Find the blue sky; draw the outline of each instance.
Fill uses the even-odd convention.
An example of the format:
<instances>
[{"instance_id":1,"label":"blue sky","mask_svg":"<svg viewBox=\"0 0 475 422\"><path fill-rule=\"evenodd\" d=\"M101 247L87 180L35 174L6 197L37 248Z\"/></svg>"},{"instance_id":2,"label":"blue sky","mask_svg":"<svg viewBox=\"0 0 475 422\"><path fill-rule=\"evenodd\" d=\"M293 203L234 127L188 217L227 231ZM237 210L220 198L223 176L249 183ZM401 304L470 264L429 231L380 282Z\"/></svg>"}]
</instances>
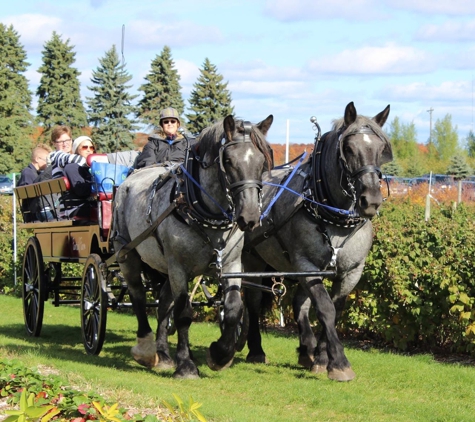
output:
<instances>
[{"instance_id":1,"label":"blue sky","mask_svg":"<svg viewBox=\"0 0 475 422\"><path fill-rule=\"evenodd\" d=\"M461 143L473 127L474 115L475 45L475 0L245 0L176 0L172 2L156 0L21 0L2 4L0 22L13 25L19 34L31 64L26 76L30 82L30 89L35 92L40 79L41 51L54 30L74 46L83 95L88 97L91 72L99 66L99 59L115 44L120 51L123 24L125 25L124 54L127 71L133 75L131 93L135 93L149 71L151 62L168 44L181 79L183 99L187 100L205 59L209 59L228 83L237 116L256 122L273 113L275 120L267 138L273 143L285 143L288 119L291 143L313 143L313 133L309 118L315 115L324 131L329 131L333 119L341 117L347 103L353 100L360 115L373 116L390 104L391 112L387 126L397 115L403 123L415 123L419 142L426 142L429 136L431 107L433 124L450 113Z\"/></svg>"}]
</instances>

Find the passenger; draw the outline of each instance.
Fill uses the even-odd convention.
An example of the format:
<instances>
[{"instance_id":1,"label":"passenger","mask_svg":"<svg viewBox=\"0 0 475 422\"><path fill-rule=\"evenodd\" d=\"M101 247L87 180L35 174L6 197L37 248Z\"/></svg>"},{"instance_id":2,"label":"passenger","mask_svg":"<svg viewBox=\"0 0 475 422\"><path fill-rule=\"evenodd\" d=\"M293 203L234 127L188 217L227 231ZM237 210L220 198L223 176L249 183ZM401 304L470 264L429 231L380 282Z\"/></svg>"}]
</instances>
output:
<instances>
[{"instance_id":1,"label":"passenger","mask_svg":"<svg viewBox=\"0 0 475 422\"><path fill-rule=\"evenodd\" d=\"M89 217L91 212L91 204L90 199L92 183L92 177L89 168L75 162L67 164L64 168L64 174L69 180L71 187L69 191L63 194L60 203L62 203L64 208L64 215L69 216ZM86 161L88 155L95 153L95 148L90 137L86 136L80 136L74 140L72 147L72 155L76 154Z\"/></svg>"},{"instance_id":2,"label":"passenger","mask_svg":"<svg viewBox=\"0 0 475 422\"><path fill-rule=\"evenodd\" d=\"M31 163L21 171L20 180L19 178L18 186L22 186L29 185L35 182L39 175L44 171L47 166L48 155L50 154L51 148L47 145L43 144L39 144L32 150L31 159ZM36 199L23 199L21 206L25 222L31 222L39 218L40 204Z\"/></svg>"},{"instance_id":3,"label":"passenger","mask_svg":"<svg viewBox=\"0 0 475 422\"><path fill-rule=\"evenodd\" d=\"M21 171L20 180L19 178L18 186L23 186L28 185L34 183L42 171L44 171L47 166L48 156L51 152L51 148L47 145L43 144L39 144L32 150L31 159L31 163Z\"/></svg>"},{"instance_id":4,"label":"passenger","mask_svg":"<svg viewBox=\"0 0 475 422\"><path fill-rule=\"evenodd\" d=\"M176 163L180 163L185 160L187 144L187 140L178 130L181 124L178 112L173 108L169 107L162 110L160 114L160 125L155 133L148 138L148 142L144 147L142 153L137 157L136 168L141 168L159 163L163 164L168 163L172 164ZM195 142L195 138L189 138L190 144Z\"/></svg>"},{"instance_id":5,"label":"passenger","mask_svg":"<svg viewBox=\"0 0 475 422\"><path fill-rule=\"evenodd\" d=\"M58 178L62 177L64 173L63 170L66 165L70 163L76 163L81 166L87 165L84 157L76 153L72 153L72 136L71 129L67 126L56 126L53 130L51 136L51 140L56 150L50 154L49 159L51 166L51 178Z\"/></svg>"}]
</instances>

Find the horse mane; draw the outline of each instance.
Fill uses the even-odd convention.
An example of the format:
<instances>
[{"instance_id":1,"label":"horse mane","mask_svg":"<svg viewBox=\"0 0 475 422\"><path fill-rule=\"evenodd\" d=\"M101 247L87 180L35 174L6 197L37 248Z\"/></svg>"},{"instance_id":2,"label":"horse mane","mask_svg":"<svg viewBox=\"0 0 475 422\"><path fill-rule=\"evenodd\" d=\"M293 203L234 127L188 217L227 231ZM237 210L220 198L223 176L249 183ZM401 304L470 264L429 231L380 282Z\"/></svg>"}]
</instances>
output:
<instances>
[{"instance_id":1,"label":"horse mane","mask_svg":"<svg viewBox=\"0 0 475 422\"><path fill-rule=\"evenodd\" d=\"M344 123L344 118L336 119L332 121L332 131L337 133L339 132L343 133L347 136L357 133L361 127L366 126L370 128L373 132L385 142L389 143L389 138L379 125L372 119L362 115L358 115L354 123L346 127Z\"/></svg>"},{"instance_id":2,"label":"horse mane","mask_svg":"<svg viewBox=\"0 0 475 422\"><path fill-rule=\"evenodd\" d=\"M198 137L197 140L197 146L201 154L204 155L204 151L210 152L213 160L219 155L219 149L221 146L221 141L225 136L223 123L224 119L220 119L212 125L204 129ZM251 134L250 135L251 141L256 148L264 155L268 168L272 168L272 163L271 148L264 136L260 131L255 124L252 124ZM242 134L243 130L243 119L235 119L236 131Z\"/></svg>"}]
</instances>

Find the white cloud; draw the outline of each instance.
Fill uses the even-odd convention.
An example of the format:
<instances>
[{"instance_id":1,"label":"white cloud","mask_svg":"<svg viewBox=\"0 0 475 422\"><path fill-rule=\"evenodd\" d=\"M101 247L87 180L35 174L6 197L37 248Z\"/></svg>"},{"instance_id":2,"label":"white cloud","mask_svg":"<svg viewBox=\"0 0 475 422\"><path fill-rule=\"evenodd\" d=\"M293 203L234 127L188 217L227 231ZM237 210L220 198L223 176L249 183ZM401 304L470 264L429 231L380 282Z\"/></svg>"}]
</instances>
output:
<instances>
[{"instance_id":1,"label":"white cloud","mask_svg":"<svg viewBox=\"0 0 475 422\"><path fill-rule=\"evenodd\" d=\"M435 67L435 59L426 52L410 47L387 44L386 46L378 47L364 47L354 50L344 50L340 53L326 57L322 57L317 60L311 60L308 65L310 71L332 74L366 75L375 74L387 74L396 75L419 74L432 71Z\"/></svg>"},{"instance_id":2,"label":"white cloud","mask_svg":"<svg viewBox=\"0 0 475 422\"><path fill-rule=\"evenodd\" d=\"M406 85L395 85L389 86L384 89L384 94L387 99L398 101L411 101L424 102L434 104L438 103L440 104L458 102L463 102L468 104L471 101L472 91L471 81L446 81L437 85L424 82L417 82Z\"/></svg>"},{"instance_id":3,"label":"white cloud","mask_svg":"<svg viewBox=\"0 0 475 422\"><path fill-rule=\"evenodd\" d=\"M228 88L235 94L249 94L252 96L268 96L289 97L294 97L299 95L299 93L305 92L305 83L288 81L273 82L255 81L241 81L237 82L229 82Z\"/></svg>"},{"instance_id":4,"label":"white cloud","mask_svg":"<svg viewBox=\"0 0 475 422\"><path fill-rule=\"evenodd\" d=\"M171 47L182 47L202 44L203 43L211 43L215 44L224 42L224 36L218 27L202 26L196 23L184 21L172 21L166 24L150 20L135 20L128 23L127 28L128 33L133 45L145 47L153 47L167 45Z\"/></svg>"},{"instance_id":5,"label":"white cloud","mask_svg":"<svg viewBox=\"0 0 475 422\"><path fill-rule=\"evenodd\" d=\"M385 0L385 3L392 8L402 9L419 13L426 15L441 14L455 16L453 15L466 16L471 14L475 14L475 2L472 0L440 0L436 1L432 0Z\"/></svg>"},{"instance_id":6,"label":"white cloud","mask_svg":"<svg viewBox=\"0 0 475 422\"><path fill-rule=\"evenodd\" d=\"M473 42L475 35L475 19L468 22L464 22L449 20L440 25L428 25L422 26L416 34L414 39L419 40L433 42Z\"/></svg>"},{"instance_id":7,"label":"white cloud","mask_svg":"<svg viewBox=\"0 0 475 422\"><path fill-rule=\"evenodd\" d=\"M334 0L330 1L326 0L267 0L264 8L265 14L285 22L309 20L336 19L361 20L365 21L378 18L379 19L387 17L386 13L379 7L380 3L376 0L354 0L350 1L344 0Z\"/></svg>"},{"instance_id":8,"label":"white cloud","mask_svg":"<svg viewBox=\"0 0 475 422\"><path fill-rule=\"evenodd\" d=\"M59 32L63 29L66 29L66 25L60 18L38 14L21 14L23 15L10 16L2 19L2 22L7 25L13 25L14 29L20 34L20 40L22 44L32 47L41 47L43 43L51 37L53 30Z\"/></svg>"}]
</instances>

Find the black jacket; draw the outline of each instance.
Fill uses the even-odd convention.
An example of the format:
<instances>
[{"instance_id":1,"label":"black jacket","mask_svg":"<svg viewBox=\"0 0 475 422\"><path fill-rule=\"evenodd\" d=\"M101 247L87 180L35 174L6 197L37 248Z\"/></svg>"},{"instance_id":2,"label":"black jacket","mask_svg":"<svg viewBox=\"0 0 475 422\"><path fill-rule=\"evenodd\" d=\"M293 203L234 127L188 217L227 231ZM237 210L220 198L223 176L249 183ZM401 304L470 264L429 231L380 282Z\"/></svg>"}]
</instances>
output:
<instances>
[{"instance_id":1,"label":"black jacket","mask_svg":"<svg viewBox=\"0 0 475 422\"><path fill-rule=\"evenodd\" d=\"M31 163L21 171L21 175L19 180L17 186L22 186L29 185L35 182L35 179L39 176L40 172L36 169L32 163Z\"/></svg>"},{"instance_id":2,"label":"black jacket","mask_svg":"<svg viewBox=\"0 0 475 422\"><path fill-rule=\"evenodd\" d=\"M167 139L166 140L163 134L150 136L148 139L148 143L144 146L142 153L138 156L137 161L136 168L141 168L158 163L163 163L168 161L179 162L183 162L185 159L187 144L187 140L180 133L175 140ZM195 138L188 137L190 142L190 146L195 142Z\"/></svg>"}]
</instances>

